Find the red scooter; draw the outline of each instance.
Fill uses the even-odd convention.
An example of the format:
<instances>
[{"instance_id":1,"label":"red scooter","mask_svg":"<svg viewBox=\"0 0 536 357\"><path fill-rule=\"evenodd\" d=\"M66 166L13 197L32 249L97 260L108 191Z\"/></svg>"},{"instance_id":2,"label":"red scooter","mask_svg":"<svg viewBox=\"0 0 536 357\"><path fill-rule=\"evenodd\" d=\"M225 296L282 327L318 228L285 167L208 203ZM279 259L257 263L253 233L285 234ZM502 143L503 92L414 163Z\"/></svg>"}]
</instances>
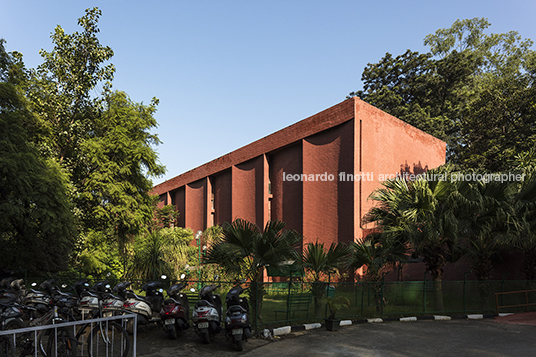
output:
<instances>
[{"instance_id":1,"label":"red scooter","mask_svg":"<svg viewBox=\"0 0 536 357\"><path fill-rule=\"evenodd\" d=\"M186 287L186 283L180 282L181 283L173 284L167 291L167 297L164 301L160 315L164 330L164 331L168 333L171 339L176 339L180 333L180 332L189 328L188 318L189 316L189 304L187 295L180 292Z\"/></svg>"}]
</instances>

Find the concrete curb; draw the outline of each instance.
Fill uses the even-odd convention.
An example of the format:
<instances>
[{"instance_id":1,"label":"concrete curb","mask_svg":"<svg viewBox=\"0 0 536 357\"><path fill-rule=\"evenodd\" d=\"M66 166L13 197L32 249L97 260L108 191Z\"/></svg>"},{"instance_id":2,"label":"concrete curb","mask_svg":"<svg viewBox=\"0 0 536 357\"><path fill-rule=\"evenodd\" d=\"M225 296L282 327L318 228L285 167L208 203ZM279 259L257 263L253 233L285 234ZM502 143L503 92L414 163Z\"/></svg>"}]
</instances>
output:
<instances>
[{"instance_id":1,"label":"concrete curb","mask_svg":"<svg viewBox=\"0 0 536 357\"><path fill-rule=\"evenodd\" d=\"M355 324L372 323L380 323L396 321L403 322L408 322L428 320L441 321L447 321L455 319L462 319L475 320L487 318L493 318L497 316L493 314L471 314L467 315L448 316L442 315L401 317L399 318L390 317L384 318L374 318L354 320L340 320L340 326L347 326ZM273 329L264 329L262 335L266 338L270 338L277 336L286 335L295 332L320 328L324 326L324 324L318 323L307 324L281 327ZM501 315L509 315L512 313L499 314Z\"/></svg>"}]
</instances>

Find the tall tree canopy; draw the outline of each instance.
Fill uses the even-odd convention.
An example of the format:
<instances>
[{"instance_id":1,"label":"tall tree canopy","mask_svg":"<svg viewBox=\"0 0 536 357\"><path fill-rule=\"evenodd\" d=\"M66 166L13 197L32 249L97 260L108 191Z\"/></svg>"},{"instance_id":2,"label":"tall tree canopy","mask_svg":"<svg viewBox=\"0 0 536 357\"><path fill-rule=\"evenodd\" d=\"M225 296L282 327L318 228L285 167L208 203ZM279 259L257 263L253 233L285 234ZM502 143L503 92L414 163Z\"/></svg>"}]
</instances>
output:
<instances>
[{"instance_id":1,"label":"tall tree canopy","mask_svg":"<svg viewBox=\"0 0 536 357\"><path fill-rule=\"evenodd\" d=\"M70 208L70 224L65 224L66 229L74 225L78 231L78 252L82 251L86 236L93 235L97 232L107 237L105 241L125 253L124 243L149 224L153 218L154 199L149 195L152 185L150 177L156 177L164 173L165 169L159 162L153 146L160 143L157 135L150 133L157 125L154 115L158 101L155 97L149 105L132 101L125 92L111 90L115 66L107 62L114 56L111 48L100 44L97 35L99 31L97 24L102 12L97 8L86 9L86 14L77 21L83 30L68 34L58 25L51 36L54 46L51 52L40 50L43 62L36 70L24 71L21 57L2 55L3 83L8 78L18 78L11 81L9 89L4 96L13 109L8 113L10 126L1 129L11 130L10 140L26 141L28 154L35 158L35 167L41 165L41 171L32 170L33 175L49 184L57 184L57 189L48 188L43 184L37 186L51 193L61 191L56 198L65 200L64 205ZM11 164L17 164L16 159L21 150L11 153L4 149ZM57 234L65 240L73 235ZM32 236L27 233L27 239L32 240ZM15 122L15 116L21 117Z\"/></svg>"},{"instance_id":2,"label":"tall tree canopy","mask_svg":"<svg viewBox=\"0 0 536 357\"><path fill-rule=\"evenodd\" d=\"M425 54L409 51L396 57L388 53L376 64L368 64L362 75L363 89L349 94L355 95L375 106L447 142L449 162L458 164L462 168L479 168L491 171L502 171L510 168L515 155L530 149L536 140L536 107L534 102L536 71L536 53L531 49L532 40L524 39L515 31L504 34L486 34L485 30L491 25L486 19L475 18L468 20L457 20L449 29L441 29L425 37L424 44L430 46L431 51Z\"/></svg>"},{"instance_id":3,"label":"tall tree canopy","mask_svg":"<svg viewBox=\"0 0 536 357\"><path fill-rule=\"evenodd\" d=\"M33 126L35 118L28 110L24 99L16 86L24 79L24 68L19 54L7 53L3 44L5 40L0 40L0 250L3 256L0 262L0 271L5 269L54 270L66 268L74 237L74 226L68 198L68 184L67 177L55 161L41 157L38 151L30 141L27 127Z\"/></svg>"}]
</instances>

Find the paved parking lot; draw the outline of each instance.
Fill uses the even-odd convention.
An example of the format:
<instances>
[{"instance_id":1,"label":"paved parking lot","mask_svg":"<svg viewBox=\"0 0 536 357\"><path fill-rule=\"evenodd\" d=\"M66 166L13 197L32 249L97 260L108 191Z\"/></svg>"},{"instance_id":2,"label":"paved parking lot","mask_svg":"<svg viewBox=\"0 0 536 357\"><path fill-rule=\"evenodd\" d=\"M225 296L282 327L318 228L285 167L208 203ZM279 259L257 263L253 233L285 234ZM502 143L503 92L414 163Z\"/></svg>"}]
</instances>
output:
<instances>
[{"instance_id":1,"label":"paved parking lot","mask_svg":"<svg viewBox=\"0 0 536 357\"><path fill-rule=\"evenodd\" d=\"M258 338L252 339L244 344L244 352L234 351L231 344L226 342L222 333L209 345L201 344L192 330L188 331L176 341L171 341L158 329L139 333L138 355L152 357L185 356L277 356L303 357L318 356L415 356L419 357L466 356L490 356L494 357L505 356L536 356L536 325L503 324L491 319L476 320L427 321L405 322L391 322L375 324L369 323L341 327L336 333L320 329L293 333L277 339L273 342Z\"/></svg>"}]
</instances>

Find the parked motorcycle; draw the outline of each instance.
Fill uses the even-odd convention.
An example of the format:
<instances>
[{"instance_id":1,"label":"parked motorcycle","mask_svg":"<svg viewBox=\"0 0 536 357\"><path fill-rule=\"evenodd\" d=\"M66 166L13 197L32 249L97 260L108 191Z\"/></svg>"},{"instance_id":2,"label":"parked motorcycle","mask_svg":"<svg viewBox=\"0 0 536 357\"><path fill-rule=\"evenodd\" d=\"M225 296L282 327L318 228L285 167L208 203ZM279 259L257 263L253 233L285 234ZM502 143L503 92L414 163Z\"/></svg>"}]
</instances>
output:
<instances>
[{"instance_id":1,"label":"parked motorcycle","mask_svg":"<svg viewBox=\"0 0 536 357\"><path fill-rule=\"evenodd\" d=\"M26 295L26 291L23 279L17 279L10 277L9 278L5 278L0 281L0 301L5 299L8 300L13 300L18 303L22 303Z\"/></svg>"},{"instance_id":2,"label":"parked motorcycle","mask_svg":"<svg viewBox=\"0 0 536 357\"><path fill-rule=\"evenodd\" d=\"M18 303L16 294L4 294L0 300L0 330L6 330L18 328L21 328L25 326L23 319L23 306Z\"/></svg>"},{"instance_id":3,"label":"parked motorcycle","mask_svg":"<svg viewBox=\"0 0 536 357\"><path fill-rule=\"evenodd\" d=\"M36 290L32 288L30 290L26 295L23 301L24 305L34 307L35 311L31 317L32 318L41 316L50 310L52 299L54 293L55 279L50 279L43 282L38 286L39 290ZM37 287L37 283L34 282L30 285L33 287Z\"/></svg>"},{"instance_id":4,"label":"parked motorcycle","mask_svg":"<svg viewBox=\"0 0 536 357\"><path fill-rule=\"evenodd\" d=\"M108 291L105 293L101 294L102 302L103 316L106 317L123 314L125 310L124 307L125 298L119 295L118 291L120 290L123 283L118 283L112 291ZM115 291L117 295L113 293Z\"/></svg>"},{"instance_id":5,"label":"parked motorcycle","mask_svg":"<svg viewBox=\"0 0 536 357\"><path fill-rule=\"evenodd\" d=\"M124 295L126 299L123 305L125 309L134 313L138 314L138 325L145 325L154 322L160 322L160 313L163 301L163 293L162 284L159 282L150 282L143 285L142 289L146 294L144 297L136 294L131 290L125 288ZM127 331L132 334L133 331L133 321L129 320L127 324ZM125 285L129 286L130 282L126 282Z\"/></svg>"},{"instance_id":6,"label":"parked motorcycle","mask_svg":"<svg viewBox=\"0 0 536 357\"><path fill-rule=\"evenodd\" d=\"M242 288L243 281L230 289L226 296L226 305L227 307L225 323L225 331L226 339L231 341L239 352L243 350L243 341L247 341L251 336L251 326L249 316L249 304L247 298L239 296L247 289Z\"/></svg>"},{"instance_id":7,"label":"parked motorcycle","mask_svg":"<svg viewBox=\"0 0 536 357\"><path fill-rule=\"evenodd\" d=\"M210 343L210 337L221 331L221 327L222 305L220 296L213 292L220 286L215 284L203 286L199 292L199 299L196 303L192 316L195 331L201 338L204 343Z\"/></svg>"},{"instance_id":8,"label":"parked motorcycle","mask_svg":"<svg viewBox=\"0 0 536 357\"><path fill-rule=\"evenodd\" d=\"M180 292L187 286L185 282L181 282L172 285L167 291L167 299L164 301L160 315L163 325L164 331L168 333L171 339L176 339L180 333L180 332L189 328L188 318L189 316L189 303L187 295ZM184 279L184 275L180 277Z\"/></svg>"}]
</instances>

